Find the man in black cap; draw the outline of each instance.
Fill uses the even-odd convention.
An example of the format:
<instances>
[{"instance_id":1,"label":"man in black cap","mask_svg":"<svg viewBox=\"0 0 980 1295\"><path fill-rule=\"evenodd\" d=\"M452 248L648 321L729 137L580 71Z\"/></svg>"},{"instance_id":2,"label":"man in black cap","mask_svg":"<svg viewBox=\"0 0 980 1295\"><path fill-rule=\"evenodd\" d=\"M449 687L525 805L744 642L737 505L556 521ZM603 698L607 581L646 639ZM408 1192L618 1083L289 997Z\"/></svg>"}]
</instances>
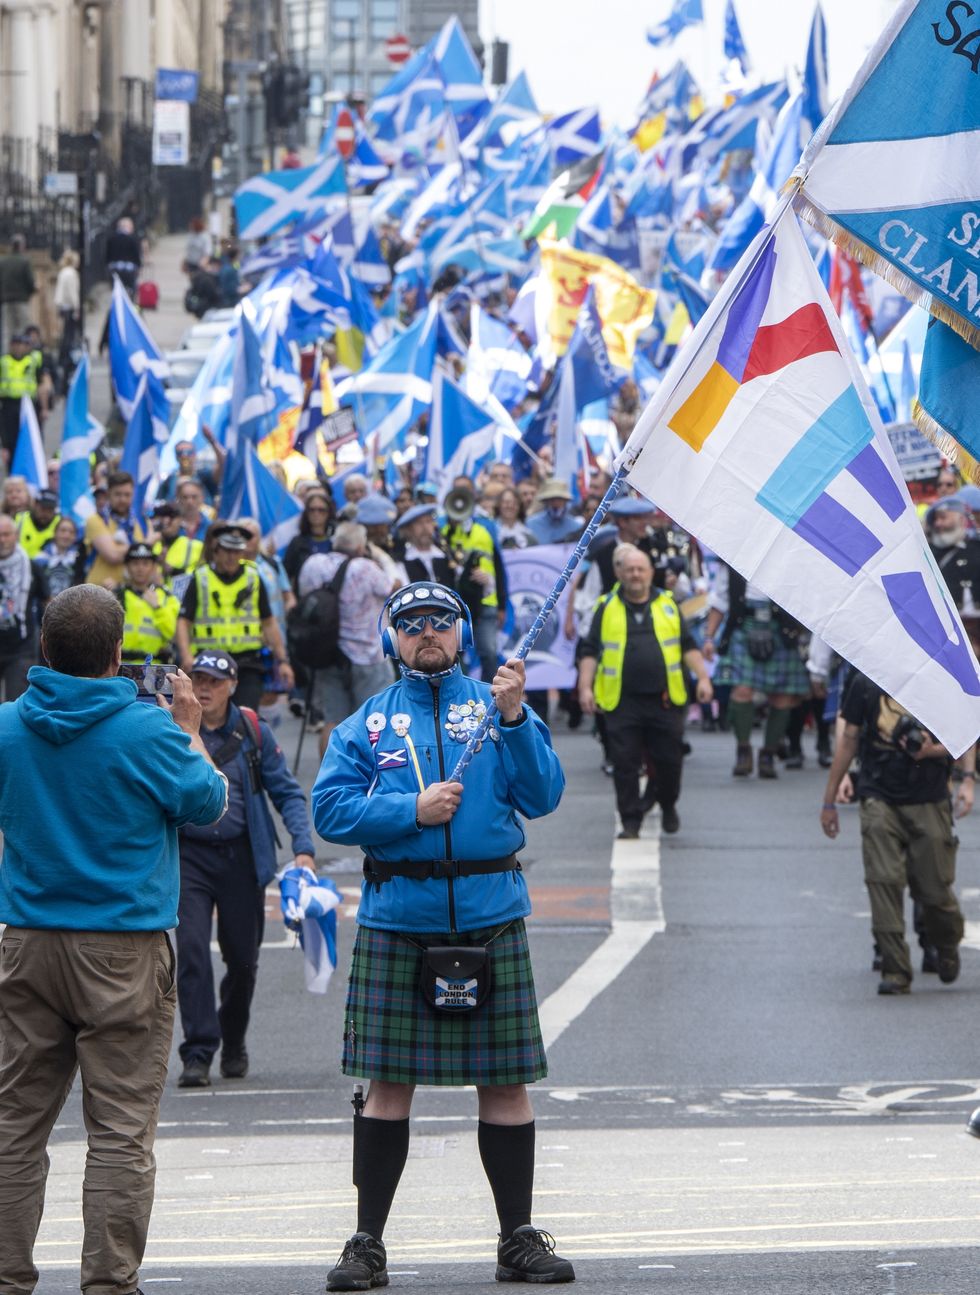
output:
<instances>
[{"instance_id":1,"label":"man in black cap","mask_svg":"<svg viewBox=\"0 0 980 1295\"><path fill-rule=\"evenodd\" d=\"M255 709L259 706L268 662L262 648L267 648L277 668L280 681L287 690L294 686L293 672L289 664L278 623L272 612L267 591L256 567L243 559L249 536L245 529L231 522L213 527L215 546L213 562L197 567L184 595L176 630L176 644L179 663L189 674L195 655L206 650L217 650L233 656L237 664L239 703Z\"/></svg>"},{"instance_id":2,"label":"man in black cap","mask_svg":"<svg viewBox=\"0 0 980 1295\"><path fill-rule=\"evenodd\" d=\"M153 525L161 537L154 546L155 552L162 563L165 577L179 597L183 595L193 571L200 563L203 552L203 540L192 539L183 533L181 513L176 503L164 500L157 503L154 507L152 515Z\"/></svg>"},{"instance_id":3,"label":"man in black cap","mask_svg":"<svg viewBox=\"0 0 980 1295\"><path fill-rule=\"evenodd\" d=\"M153 548L145 541L139 541L130 546L126 556L124 581L116 592L124 611L123 661L140 663L148 656L155 661L169 662L172 658L173 640L180 608L179 600L163 585Z\"/></svg>"},{"instance_id":4,"label":"man in black cap","mask_svg":"<svg viewBox=\"0 0 980 1295\"><path fill-rule=\"evenodd\" d=\"M395 521L394 528L396 540L395 557L403 569L405 582L410 583L427 580L449 587L454 587L455 567L446 553L436 542L436 504L420 503L409 508Z\"/></svg>"},{"instance_id":5,"label":"man in black cap","mask_svg":"<svg viewBox=\"0 0 980 1295\"><path fill-rule=\"evenodd\" d=\"M229 1079L246 1077L249 1063L245 1042L263 932L265 888L276 872L276 835L265 794L269 794L289 833L296 867L315 868L314 849L305 794L288 769L285 757L269 727L250 709L232 703L239 674L233 657L218 650L201 651L190 667L194 693L202 709L200 736L215 765L228 779L228 809L222 819L206 827L186 826L179 833L181 883L177 933L177 988L183 1034L181 1087L207 1087L213 1055L221 1048L221 1075ZM210 940L215 908L219 946L226 969L219 991L220 1005L216 1011Z\"/></svg>"},{"instance_id":6,"label":"man in black cap","mask_svg":"<svg viewBox=\"0 0 980 1295\"><path fill-rule=\"evenodd\" d=\"M28 510L18 513L15 519L17 525L20 545L32 560L38 557L44 545L52 538L60 518L57 513L59 502L57 492L46 488L38 491Z\"/></svg>"}]
</instances>

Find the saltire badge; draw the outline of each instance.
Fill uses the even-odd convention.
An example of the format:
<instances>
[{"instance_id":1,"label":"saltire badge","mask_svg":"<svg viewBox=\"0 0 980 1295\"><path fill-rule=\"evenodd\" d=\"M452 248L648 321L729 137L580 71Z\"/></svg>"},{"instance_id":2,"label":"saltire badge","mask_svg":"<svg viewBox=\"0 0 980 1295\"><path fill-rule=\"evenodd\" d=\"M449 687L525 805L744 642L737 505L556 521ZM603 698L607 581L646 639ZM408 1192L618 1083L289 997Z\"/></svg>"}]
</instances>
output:
<instances>
[{"instance_id":1,"label":"saltire badge","mask_svg":"<svg viewBox=\"0 0 980 1295\"><path fill-rule=\"evenodd\" d=\"M407 760L406 747L393 751L376 751L377 767L379 772L389 769L407 767Z\"/></svg>"}]
</instances>

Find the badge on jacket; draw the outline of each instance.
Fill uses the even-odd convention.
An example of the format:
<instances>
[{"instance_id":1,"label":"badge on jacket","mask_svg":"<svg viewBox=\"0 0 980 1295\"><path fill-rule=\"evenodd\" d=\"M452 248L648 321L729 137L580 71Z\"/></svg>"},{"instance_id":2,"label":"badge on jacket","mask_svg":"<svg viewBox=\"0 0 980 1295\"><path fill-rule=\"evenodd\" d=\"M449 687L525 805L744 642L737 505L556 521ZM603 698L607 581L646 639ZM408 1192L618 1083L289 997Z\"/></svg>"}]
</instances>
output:
<instances>
[{"instance_id":1,"label":"badge on jacket","mask_svg":"<svg viewBox=\"0 0 980 1295\"><path fill-rule=\"evenodd\" d=\"M378 750L376 754L377 767L379 772L389 769L407 767L407 760L406 747L393 751L384 751Z\"/></svg>"},{"instance_id":2,"label":"badge on jacket","mask_svg":"<svg viewBox=\"0 0 980 1295\"><path fill-rule=\"evenodd\" d=\"M387 719L381 712L373 712L366 718L365 723L371 745L376 745L380 738L381 733L387 725Z\"/></svg>"}]
</instances>

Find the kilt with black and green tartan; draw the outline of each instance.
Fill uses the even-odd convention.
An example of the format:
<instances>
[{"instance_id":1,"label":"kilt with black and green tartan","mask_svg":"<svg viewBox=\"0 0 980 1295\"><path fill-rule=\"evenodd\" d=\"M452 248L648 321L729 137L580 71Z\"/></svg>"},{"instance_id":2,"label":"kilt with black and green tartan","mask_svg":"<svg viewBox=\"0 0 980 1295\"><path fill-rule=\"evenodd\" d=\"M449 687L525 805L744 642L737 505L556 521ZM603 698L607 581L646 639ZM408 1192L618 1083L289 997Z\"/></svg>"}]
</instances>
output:
<instances>
[{"instance_id":1,"label":"kilt with black and green tartan","mask_svg":"<svg viewBox=\"0 0 980 1295\"><path fill-rule=\"evenodd\" d=\"M715 685L728 684L734 687L748 687L757 692L769 695L781 694L800 697L809 696L811 684L804 660L796 643L786 643L781 640L778 628L770 622L758 622L750 618L733 631L727 649L720 657L713 681ZM749 653L747 643L747 631L753 628L770 629L776 636L777 646L771 657L765 661L757 661Z\"/></svg>"},{"instance_id":2,"label":"kilt with black and green tartan","mask_svg":"<svg viewBox=\"0 0 980 1295\"><path fill-rule=\"evenodd\" d=\"M514 920L488 944L492 984L486 1001L474 1010L440 1011L425 1001L419 987L423 947L487 943L500 927L466 933L409 935L359 926L354 946L346 1007L342 1071L349 1075L398 1083L436 1085L506 1085L536 1082L548 1073L539 1022L534 984L524 920Z\"/></svg>"}]
</instances>

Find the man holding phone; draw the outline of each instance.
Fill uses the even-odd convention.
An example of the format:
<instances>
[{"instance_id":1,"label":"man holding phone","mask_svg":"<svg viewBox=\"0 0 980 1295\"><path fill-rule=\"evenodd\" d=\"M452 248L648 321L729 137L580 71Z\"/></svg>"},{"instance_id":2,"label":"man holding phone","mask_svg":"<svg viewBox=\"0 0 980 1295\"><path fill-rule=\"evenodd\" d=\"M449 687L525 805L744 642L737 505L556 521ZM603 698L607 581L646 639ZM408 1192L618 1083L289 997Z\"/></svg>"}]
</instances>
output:
<instances>
[{"instance_id":1,"label":"man holding phone","mask_svg":"<svg viewBox=\"0 0 980 1295\"><path fill-rule=\"evenodd\" d=\"M48 1163L45 1146L77 1071L81 1073L84 1120L89 1133L84 1185L81 1288L110 1295L135 1295L154 1193L153 1143L168 1060L176 1001L174 954L166 932L177 924L178 877L177 828L216 821L225 811L228 781L214 766L199 733L201 710L186 674L171 675L173 703L137 704L137 684L119 675L125 614L114 594L96 585L70 586L47 605L41 625L41 653L47 664L30 669L28 690L16 703L0 707L0 825L5 843L0 868L0 923L7 924L0 945L0 1291L32 1291L39 1280L32 1253L41 1218Z\"/></svg>"}]
</instances>

